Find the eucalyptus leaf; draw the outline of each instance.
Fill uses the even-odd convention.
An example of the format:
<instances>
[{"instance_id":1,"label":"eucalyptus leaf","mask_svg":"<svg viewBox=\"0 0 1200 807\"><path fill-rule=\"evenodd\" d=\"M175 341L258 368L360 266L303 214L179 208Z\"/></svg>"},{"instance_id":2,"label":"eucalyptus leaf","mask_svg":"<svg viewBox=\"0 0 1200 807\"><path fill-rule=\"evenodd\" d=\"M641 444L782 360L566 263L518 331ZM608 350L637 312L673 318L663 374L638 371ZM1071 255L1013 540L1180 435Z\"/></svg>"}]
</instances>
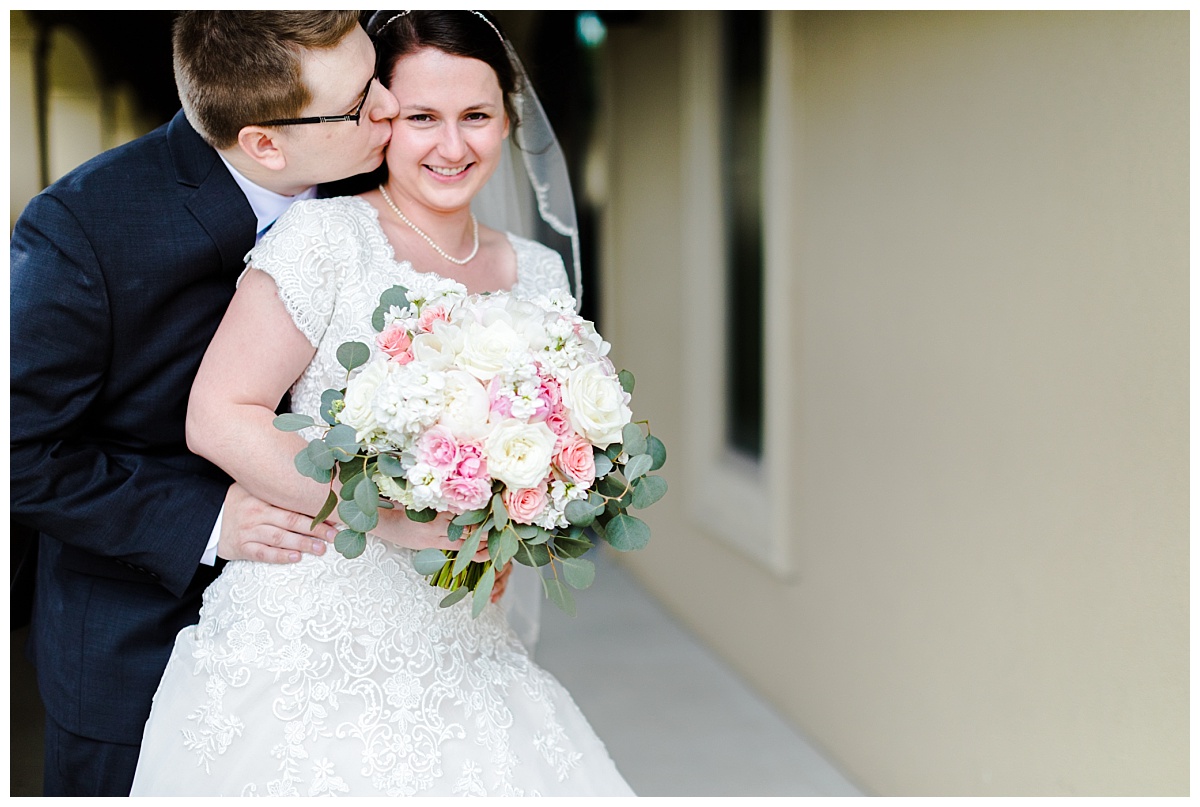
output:
<instances>
[{"instance_id":1,"label":"eucalyptus leaf","mask_svg":"<svg viewBox=\"0 0 1200 807\"><path fill-rule=\"evenodd\" d=\"M329 493L325 502L321 509L311 522L310 529L315 529L317 525L324 521L333 511L338 502L338 495L331 490Z\"/></svg>"},{"instance_id":2,"label":"eucalyptus leaf","mask_svg":"<svg viewBox=\"0 0 1200 807\"><path fill-rule=\"evenodd\" d=\"M567 519L571 524L585 527L591 525L595 519L596 513L594 508L585 500L573 500L568 502L565 508L564 513Z\"/></svg>"},{"instance_id":3,"label":"eucalyptus leaf","mask_svg":"<svg viewBox=\"0 0 1200 807\"><path fill-rule=\"evenodd\" d=\"M372 324L375 331L380 332L384 327L384 317L387 311L393 306L403 309L410 305L407 296L407 288L396 284L381 294L379 305L373 313L372 318Z\"/></svg>"},{"instance_id":4,"label":"eucalyptus leaf","mask_svg":"<svg viewBox=\"0 0 1200 807\"><path fill-rule=\"evenodd\" d=\"M361 555L365 549L366 543L366 536L362 532L351 529L339 531L335 539L335 549L346 558L351 559Z\"/></svg>"},{"instance_id":5,"label":"eucalyptus leaf","mask_svg":"<svg viewBox=\"0 0 1200 807\"><path fill-rule=\"evenodd\" d=\"M485 509L480 509L463 512L453 519L452 523L468 526L479 524L487 518L489 512Z\"/></svg>"},{"instance_id":6,"label":"eucalyptus leaf","mask_svg":"<svg viewBox=\"0 0 1200 807\"><path fill-rule=\"evenodd\" d=\"M364 364L370 359L370 349L365 343L355 341L343 343L337 350L336 355L338 361L347 371L351 371Z\"/></svg>"},{"instance_id":7,"label":"eucalyptus leaf","mask_svg":"<svg viewBox=\"0 0 1200 807\"><path fill-rule=\"evenodd\" d=\"M622 433L622 442L626 453L631 456L645 453L646 449L646 440L642 433L641 427L636 423L631 422L626 424L623 428Z\"/></svg>"},{"instance_id":8,"label":"eucalyptus leaf","mask_svg":"<svg viewBox=\"0 0 1200 807\"><path fill-rule=\"evenodd\" d=\"M334 389L326 389L322 395L320 411L323 420L330 425L337 425L337 416L344 407L344 392Z\"/></svg>"},{"instance_id":9,"label":"eucalyptus leaf","mask_svg":"<svg viewBox=\"0 0 1200 807\"><path fill-rule=\"evenodd\" d=\"M618 379L624 391L630 394L634 391L635 383L635 377L630 371L623 369L618 372Z\"/></svg>"},{"instance_id":10,"label":"eucalyptus leaf","mask_svg":"<svg viewBox=\"0 0 1200 807\"><path fill-rule=\"evenodd\" d=\"M377 460L377 468L380 474L393 478L403 477L405 473L403 465L399 459L389 454L379 454Z\"/></svg>"},{"instance_id":11,"label":"eucalyptus leaf","mask_svg":"<svg viewBox=\"0 0 1200 807\"><path fill-rule=\"evenodd\" d=\"M618 497L623 494L626 489L627 485L625 478L617 471L613 471L602 479L598 481L596 487L599 494L611 497Z\"/></svg>"},{"instance_id":12,"label":"eucalyptus leaf","mask_svg":"<svg viewBox=\"0 0 1200 807\"><path fill-rule=\"evenodd\" d=\"M364 477L356 486L354 492L354 502L364 514L377 514L379 497L378 488L372 480Z\"/></svg>"},{"instance_id":13,"label":"eucalyptus leaf","mask_svg":"<svg viewBox=\"0 0 1200 807\"><path fill-rule=\"evenodd\" d=\"M448 531L447 536L449 540L454 541L460 540L465 529L463 526L452 523L448 527Z\"/></svg>"},{"instance_id":14,"label":"eucalyptus leaf","mask_svg":"<svg viewBox=\"0 0 1200 807\"><path fill-rule=\"evenodd\" d=\"M607 455L598 450L594 452L595 478L601 478L607 475L615 467L612 461Z\"/></svg>"},{"instance_id":15,"label":"eucalyptus leaf","mask_svg":"<svg viewBox=\"0 0 1200 807\"><path fill-rule=\"evenodd\" d=\"M405 508L404 512L408 519L417 523L427 523L435 519L438 514L436 510L429 508L418 510L413 510Z\"/></svg>"},{"instance_id":16,"label":"eucalyptus leaf","mask_svg":"<svg viewBox=\"0 0 1200 807\"><path fill-rule=\"evenodd\" d=\"M503 501L501 494L497 493L492 500L491 510L495 526L497 530L503 530L508 522L508 513Z\"/></svg>"},{"instance_id":17,"label":"eucalyptus leaf","mask_svg":"<svg viewBox=\"0 0 1200 807\"><path fill-rule=\"evenodd\" d=\"M544 543L535 544L528 542L522 542L519 547L514 559L518 562L531 567L537 567L544 566L550 562L550 554L548 549Z\"/></svg>"},{"instance_id":18,"label":"eucalyptus leaf","mask_svg":"<svg viewBox=\"0 0 1200 807\"><path fill-rule=\"evenodd\" d=\"M309 458L314 466L323 470L332 471L336 464L336 458L331 448L322 439L315 439L309 442L307 450Z\"/></svg>"},{"instance_id":19,"label":"eucalyptus leaf","mask_svg":"<svg viewBox=\"0 0 1200 807\"><path fill-rule=\"evenodd\" d=\"M316 424L310 416L296 413L287 413L274 417L273 424L276 429L287 432L298 431Z\"/></svg>"},{"instance_id":20,"label":"eucalyptus leaf","mask_svg":"<svg viewBox=\"0 0 1200 807\"><path fill-rule=\"evenodd\" d=\"M609 459L615 461L623 450L623 445L619 443L613 443L604 449L604 452Z\"/></svg>"},{"instance_id":21,"label":"eucalyptus leaf","mask_svg":"<svg viewBox=\"0 0 1200 807\"><path fill-rule=\"evenodd\" d=\"M447 554L442 550L434 548L429 548L418 551L413 557L413 567L420 575L429 576L437 573L448 561Z\"/></svg>"},{"instance_id":22,"label":"eucalyptus leaf","mask_svg":"<svg viewBox=\"0 0 1200 807\"><path fill-rule=\"evenodd\" d=\"M489 564L476 585L473 596L472 609L472 616L477 617L487 605L490 600L490 596L494 586L495 580L495 570L493 564Z\"/></svg>"},{"instance_id":23,"label":"eucalyptus leaf","mask_svg":"<svg viewBox=\"0 0 1200 807\"><path fill-rule=\"evenodd\" d=\"M635 517L625 514L621 514L614 517L608 524L606 528L606 539L613 548L622 551L631 551L644 548L648 544L650 537L650 529L646 523Z\"/></svg>"},{"instance_id":24,"label":"eucalyptus leaf","mask_svg":"<svg viewBox=\"0 0 1200 807\"><path fill-rule=\"evenodd\" d=\"M497 532L493 532L488 545L489 551L493 564L502 568L510 560L514 557L519 548L520 544L515 531L511 529L506 529Z\"/></svg>"},{"instance_id":25,"label":"eucalyptus leaf","mask_svg":"<svg viewBox=\"0 0 1200 807\"><path fill-rule=\"evenodd\" d=\"M592 542L586 538L575 539L564 536L560 536L555 539L554 543L555 553L561 558L579 558L592 548Z\"/></svg>"},{"instance_id":26,"label":"eucalyptus leaf","mask_svg":"<svg viewBox=\"0 0 1200 807\"><path fill-rule=\"evenodd\" d=\"M536 525L515 523L511 525L516 532L518 537L522 539L532 539L538 534L538 528Z\"/></svg>"},{"instance_id":27,"label":"eucalyptus leaf","mask_svg":"<svg viewBox=\"0 0 1200 807\"><path fill-rule=\"evenodd\" d=\"M456 576L462 573L469 566L478 550L486 532L482 530L477 530L472 532L464 538L462 546L458 549L452 570L452 574Z\"/></svg>"},{"instance_id":28,"label":"eucalyptus leaf","mask_svg":"<svg viewBox=\"0 0 1200 807\"><path fill-rule=\"evenodd\" d=\"M338 513L343 523L352 530L364 533L369 532L378 525L378 516L376 511L367 513L359 506L356 500L341 501L338 507Z\"/></svg>"},{"instance_id":29,"label":"eucalyptus leaf","mask_svg":"<svg viewBox=\"0 0 1200 807\"><path fill-rule=\"evenodd\" d=\"M626 463L624 471L626 478L631 482L646 474L650 470L653 460L649 454L639 453L630 457L630 460Z\"/></svg>"},{"instance_id":30,"label":"eucalyptus leaf","mask_svg":"<svg viewBox=\"0 0 1200 807\"><path fill-rule=\"evenodd\" d=\"M331 428L324 438L325 445L333 452L336 459L340 461L346 461L359 454L360 446L357 439L357 433L354 428L346 424L339 424Z\"/></svg>"},{"instance_id":31,"label":"eucalyptus leaf","mask_svg":"<svg viewBox=\"0 0 1200 807\"><path fill-rule=\"evenodd\" d=\"M666 462L666 449L662 441L650 434L647 438L647 451L652 457L654 461L650 471L659 470Z\"/></svg>"},{"instance_id":32,"label":"eucalyptus leaf","mask_svg":"<svg viewBox=\"0 0 1200 807\"><path fill-rule=\"evenodd\" d=\"M560 560L563 570L563 576L567 584L576 589L584 589L588 587L594 582L595 574L595 567L591 561L580 558L571 558L567 557Z\"/></svg>"},{"instance_id":33,"label":"eucalyptus leaf","mask_svg":"<svg viewBox=\"0 0 1200 807\"><path fill-rule=\"evenodd\" d=\"M343 481L340 491L340 495L343 500L353 500L356 489L359 483L365 479L364 475L360 473L355 473Z\"/></svg>"},{"instance_id":34,"label":"eucalyptus leaf","mask_svg":"<svg viewBox=\"0 0 1200 807\"><path fill-rule=\"evenodd\" d=\"M438 603L441 608L449 607L464 599L470 593L468 588L464 586L457 589L449 594Z\"/></svg>"},{"instance_id":35,"label":"eucalyptus leaf","mask_svg":"<svg viewBox=\"0 0 1200 807\"><path fill-rule=\"evenodd\" d=\"M568 588L560 581L556 579L545 579L544 577L543 582L546 593L549 599L564 612L573 618L576 614L576 610L573 596Z\"/></svg>"},{"instance_id":36,"label":"eucalyptus leaf","mask_svg":"<svg viewBox=\"0 0 1200 807\"><path fill-rule=\"evenodd\" d=\"M300 474L323 484L331 482L332 476L332 468L322 468L313 463L308 447L307 446L299 452L294 459L294 465Z\"/></svg>"},{"instance_id":37,"label":"eucalyptus leaf","mask_svg":"<svg viewBox=\"0 0 1200 807\"><path fill-rule=\"evenodd\" d=\"M667 491L667 485L666 480L659 476L645 476L637 481L634 485L633 499L631 506L637 509L648 507L661 499Z\"/></svg>"}]
</instances>

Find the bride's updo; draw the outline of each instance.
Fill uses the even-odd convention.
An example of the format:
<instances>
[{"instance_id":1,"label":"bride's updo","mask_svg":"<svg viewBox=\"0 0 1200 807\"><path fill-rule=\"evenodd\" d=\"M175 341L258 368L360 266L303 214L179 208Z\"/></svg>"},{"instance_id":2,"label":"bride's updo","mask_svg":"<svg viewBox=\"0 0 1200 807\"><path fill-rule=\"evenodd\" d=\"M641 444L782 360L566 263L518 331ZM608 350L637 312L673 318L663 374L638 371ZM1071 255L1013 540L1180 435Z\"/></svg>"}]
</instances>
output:
<instances>
[{"instance_id":1,"label":"bride's updo","mask_svg":"<svg viewBox=\"0 0 1200 807\"><path fill-rule=\"evenodd\" d=\"M513 99L519 90L517 74L510 60L504 36L498 24L491 16L481 11L378 11L369 20L367 30L375 45L378 78L385 86L389 86L394 66L400 58L426 48L433 48L455 56L477 59L489 65L496 74L510 125L515 132L521 123Z\"/></svg>"}]
</instances>

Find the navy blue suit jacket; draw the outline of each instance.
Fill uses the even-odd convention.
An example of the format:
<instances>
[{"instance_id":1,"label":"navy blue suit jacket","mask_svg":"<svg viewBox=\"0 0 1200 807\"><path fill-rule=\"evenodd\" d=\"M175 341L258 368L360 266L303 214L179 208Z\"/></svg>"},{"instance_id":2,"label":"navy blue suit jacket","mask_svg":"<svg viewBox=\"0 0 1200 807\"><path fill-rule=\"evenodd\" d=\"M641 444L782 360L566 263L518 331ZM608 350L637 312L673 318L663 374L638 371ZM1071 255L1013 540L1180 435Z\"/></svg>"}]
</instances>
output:
<instances>
[{"instance_id":1,"label":"navy blue suit jacket","mask_svg":"<svg viewBox=\"0 0 1200 807\"><path fill-rule=\"evenodd\" d=\"M168 125L85 163L34 198L19 218L11 238L11 499L13 517L41 533L30 645L46 710L66 730L99 740L137 744L177 631L196 621L203 589L216 574L200 561L230 481L219 469L186 450L184 427L187 399L197 367L232 295L255 234L255 214L220 159L179 113Z\"/></svg>"}]
</instances>

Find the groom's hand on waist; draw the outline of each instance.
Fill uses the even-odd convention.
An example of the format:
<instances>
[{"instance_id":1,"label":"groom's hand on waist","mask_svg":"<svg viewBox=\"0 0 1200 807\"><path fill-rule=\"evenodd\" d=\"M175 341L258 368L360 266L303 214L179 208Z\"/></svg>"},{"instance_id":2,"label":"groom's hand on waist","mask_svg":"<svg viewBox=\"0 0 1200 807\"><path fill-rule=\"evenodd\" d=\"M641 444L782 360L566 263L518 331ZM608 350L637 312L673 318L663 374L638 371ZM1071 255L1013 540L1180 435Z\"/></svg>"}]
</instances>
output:
<instances>
[{"instance_id":1,"label":"groom's hand on waist","mask_svg":"<svg viewBox=\"0 0 1200 807\"><path fill-rule=\"evenodd\" d=\"M229 489L226 496L217 553L219 557L228 560L244 559L274 563L293 563L300 560L302 553L323 554L338 532L330 522L321 522L311 529L312 517L275 507L254 496L236 482Z\"/></svg>"}]
</instances>

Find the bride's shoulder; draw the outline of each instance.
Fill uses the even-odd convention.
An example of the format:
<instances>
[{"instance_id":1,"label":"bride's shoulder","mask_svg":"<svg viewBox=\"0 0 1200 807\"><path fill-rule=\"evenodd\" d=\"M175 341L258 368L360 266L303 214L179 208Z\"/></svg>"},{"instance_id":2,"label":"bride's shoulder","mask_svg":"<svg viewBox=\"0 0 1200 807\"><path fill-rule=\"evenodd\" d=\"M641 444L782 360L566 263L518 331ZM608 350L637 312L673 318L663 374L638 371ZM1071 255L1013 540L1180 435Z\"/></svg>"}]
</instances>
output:
<instances>
[{"instance_id":1,"label":"bride's shoulder","mask_svg":"<svg viewBox=\"0 0 1200 807\"><path fill-rule=\"evenodd\" d=\"M539 242L508 232L506 235L516 254L519 284L531 291L546 291L554 289L567 289L569 286L563 260L559 253Z\"/></svg>"},{"instance_id":2,"label":"bride's shoulder","mask_svg":"<svg viewBox=\"0 0 1200 807\"><path fill-rule=\"evenodd\" d=\"M301 219L318 220L337 219L351 221L377 220L375 208L362 198L354 196L339 196L325 198L315 198L298 201L291 205L284 215Z\"/></svg>"}]
</instances>

